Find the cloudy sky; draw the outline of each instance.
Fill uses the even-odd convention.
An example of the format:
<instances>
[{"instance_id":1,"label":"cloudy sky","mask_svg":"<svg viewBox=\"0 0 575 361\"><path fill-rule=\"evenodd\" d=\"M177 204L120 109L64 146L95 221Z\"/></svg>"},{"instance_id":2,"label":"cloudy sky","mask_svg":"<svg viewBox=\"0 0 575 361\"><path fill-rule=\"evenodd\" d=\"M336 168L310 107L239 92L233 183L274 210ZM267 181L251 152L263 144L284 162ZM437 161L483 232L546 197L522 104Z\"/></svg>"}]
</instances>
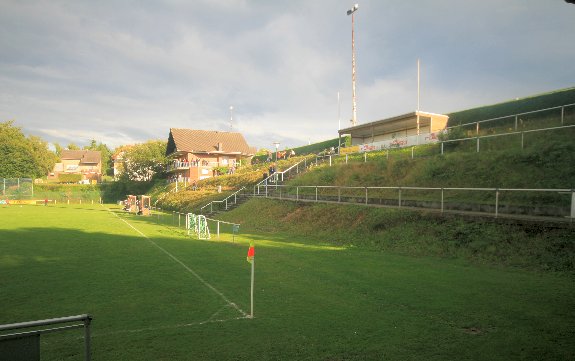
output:
<instances>
[{"instance_id":1,"label":"cloudy sky","mask_svg":"<svg viewBox=\"0 0 575 361\"><path fill-rule=\"evenodd\" d=\"M354 1L332 0L92 0L0 0L0 121L14 120L28 134L38 135L49 142L88 144L92 138L111 147L154 139L167 139L170 127L230 131L241 131L252 146L271 148L274 141L282 142L280 147L302 145L336 137L339 124L347 128L351 114L351 17L345 14ZM562 0L363 0L355 16L358 122L364 123L414 111L417 105L417 58L421 59L421 110L445 113L575 86L575 7Z\"/></svg>"}]
</instances>

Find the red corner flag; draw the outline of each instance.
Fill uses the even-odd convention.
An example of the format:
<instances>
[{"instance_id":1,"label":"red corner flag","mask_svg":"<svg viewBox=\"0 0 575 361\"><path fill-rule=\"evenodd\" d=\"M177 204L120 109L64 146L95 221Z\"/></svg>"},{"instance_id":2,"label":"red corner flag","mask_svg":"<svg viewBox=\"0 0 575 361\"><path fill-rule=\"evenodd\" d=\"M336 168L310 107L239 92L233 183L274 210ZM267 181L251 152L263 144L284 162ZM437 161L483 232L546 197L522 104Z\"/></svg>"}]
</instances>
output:
<instances>
[{"instance_id":1,"label":"red corner flag","mask_svg":"<svg viewBox=\"0 0 575 361\"><path fill-rule=\"evenodd\" d=\"M247 257L247 261L251 263L252 263L255 256L255 250L253 242L254 241L250 242L250 246L248 250Z\"/></svg>"}]
</instances>

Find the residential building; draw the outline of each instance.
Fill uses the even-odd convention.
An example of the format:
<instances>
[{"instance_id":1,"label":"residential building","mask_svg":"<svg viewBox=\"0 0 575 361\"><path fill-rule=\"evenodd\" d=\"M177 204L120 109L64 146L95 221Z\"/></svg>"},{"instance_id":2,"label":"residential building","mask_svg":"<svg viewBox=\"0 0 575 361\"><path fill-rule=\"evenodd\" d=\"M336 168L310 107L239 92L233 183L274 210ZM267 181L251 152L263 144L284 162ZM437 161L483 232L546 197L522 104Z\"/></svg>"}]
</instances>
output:
<instances>
[{"instance_id":1,"label":"residential building","mask_svg":"<svg viewBox=\"0 0 575 361\"><path fill-rule=\"evenodd\" d=\"M232 170L243 163L249 163L257 149L248 145L242 134L235 132L229 132L174 128L170 129L166 153L173 161L167 169L169 180L191 182L217 176L217 168L226 167Z\"/></svg>"},{"instance_id":2,"label":"residential building","mask_svg":"<svg viewBox=\"0 0 575 361\"><path fill-rule=\"evenodd\" d=\"M101 181L102 171L101 151L83 150L62 150L61 155L61 162L55 164L53 171L50 175L50 178L58 178L58 174L79 174L82 176L81 181L85 183L96 182Z\"/></svg>"}]
</instances>

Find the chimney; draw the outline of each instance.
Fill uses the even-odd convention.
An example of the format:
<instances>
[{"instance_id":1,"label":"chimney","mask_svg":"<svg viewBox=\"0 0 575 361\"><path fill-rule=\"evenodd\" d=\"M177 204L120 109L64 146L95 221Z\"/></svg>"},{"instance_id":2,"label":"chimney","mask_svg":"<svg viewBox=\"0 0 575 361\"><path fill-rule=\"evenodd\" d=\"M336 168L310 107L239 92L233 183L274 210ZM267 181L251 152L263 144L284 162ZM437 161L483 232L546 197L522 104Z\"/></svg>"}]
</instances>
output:
<instances>
[{"instance_id":1,"label":"chimney","mask_svg":"<svg viewBox=\"0 0 575 361\"><path fill-rule=\"evenodd\" d=\"M219 151L223 151L223 145L220 141L217 145L217 150Z\"/></svg>"}]
</instances>

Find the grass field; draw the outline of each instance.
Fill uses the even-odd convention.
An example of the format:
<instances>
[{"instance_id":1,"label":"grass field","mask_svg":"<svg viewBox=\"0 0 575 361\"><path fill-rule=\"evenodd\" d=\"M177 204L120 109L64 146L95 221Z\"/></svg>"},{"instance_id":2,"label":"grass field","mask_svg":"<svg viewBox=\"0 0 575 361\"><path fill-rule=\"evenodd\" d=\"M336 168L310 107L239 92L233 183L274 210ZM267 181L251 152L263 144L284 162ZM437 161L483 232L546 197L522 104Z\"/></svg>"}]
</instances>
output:
<instances>
[{"instance_id":1,"label":"grass field","mask_svg":"<svg viewBox=\"0 0 575 361\"><path fill-rule=\"evenodd\" d=\"M156 224L153 217L139 217L120 212L115 206L12 206L0 208L0 324L89 313L93 316L93 360L573 360L575 353L575 288L572 275L472 266L461 261L422 257L414 258L348 247L337 247L301 237L296 239L288 234L240 234L235 241L195 241L172 228ZM79 330L42 336L42 360L81 360L83 344ZM250 267L246 260L248 239L256 241L255 319L248 319Z\"/></svg>"}]
</instances>

